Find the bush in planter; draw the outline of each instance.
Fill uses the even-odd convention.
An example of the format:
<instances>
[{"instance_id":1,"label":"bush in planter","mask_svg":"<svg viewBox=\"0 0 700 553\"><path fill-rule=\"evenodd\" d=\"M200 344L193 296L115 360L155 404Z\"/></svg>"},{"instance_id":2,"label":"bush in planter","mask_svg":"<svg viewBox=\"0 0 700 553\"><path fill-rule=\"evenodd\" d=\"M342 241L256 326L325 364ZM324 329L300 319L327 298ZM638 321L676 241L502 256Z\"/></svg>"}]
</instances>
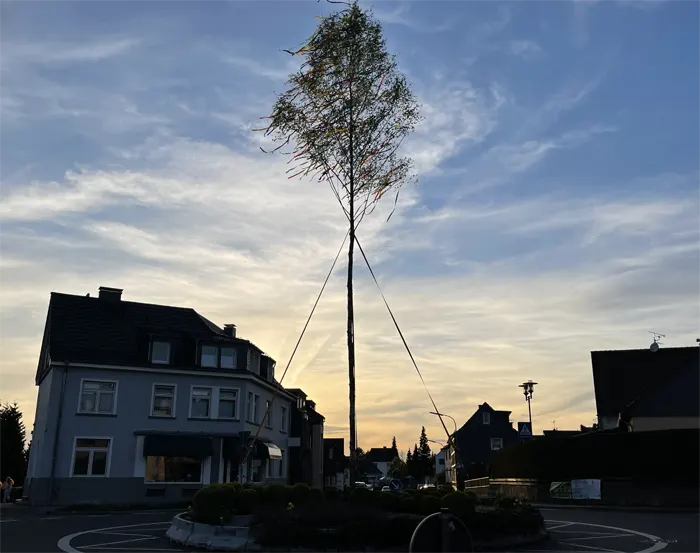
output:
<instances>
[{"instance_id":1,"label":"bush in planter","mask_svg":"<svg viewBox=\"0 0 700 553\"><path fill-rule=\"evenodd\" d=\"M259 489L260 501L261 504L269 506L277 506L284 505L287 499L287 494L286 485L273 483L263 486Z\"/></svg>"},{"instance_id":2,"label":"bush in planter","mask_svg":"<svg viewBox=\"0 0 700 553\"><path fill-rule=\"evenodd\" d=\"M258 491L254 489L243 489L235 494L235 513L243 515L252 514L252 513L260 503Z\"/></svg>"},{"instance_id":3,"label":"bush in planter","mask_svg":"<svg viewBox=\"0 0 700 553\"><path fill-rule=\"evenodd\" d=\"M500 509L511 510L517 507L520 503L519 499L504 496L500 496L496 498L494 503L495 507Z\"/></svg>"},{"instance_id":4,"label":"bush in planter","mask_svg":"<svg viewBox=\"0 0 700 553\"><path fill-rule=\"evenodd\" d=\"M421 498L420 503L420 509L423 514L428 515L433 513L440 512L441 506L441 498L433 494L429 494Z\"/></svg>"},{"instance_id":5,"label":"bush in planter","mask_svg":"<svg viewBox=\"0 0 700 553\"><path fill-rule=\"evenodd\" d=\"M287 501L292 503L295 505L301 505L309 502L310 494L311 489L309 485L305 483L297 483L290 487L287 487Z\"/></svg>"},{"instance_id":6,"label":"bush in planter","mask_svg":"<svg viewBox=\"0 0 700 553\"><path fill-rule=\"evenodd\" d=\"M332 486L327 486L323 490L324 497L326 501L335 501L340 499L341 495L341 491L336 487Z\"/></svg>"},{"instance_id":7,"label":"bush in planter","mask_svg":"<svg viewBox=\"0 0 700 553\"><path fill-rule=\"evenodd\" d=\"M208 524L222 524L227 522L237 508L238 498L242 492L239 493L235 487L224 484L212 484L197 491L192 500L192 513L193 519L197 522Z\"/></svg>"},{"instance_id":8,"label":"bush in planter","mask_svg":"<svg viewBox=\"0 0 700 553\"><path fill-rule=\"evenodd\" d=\"M322 490L318 488L310 488L308 492L308 502L317 505L323 505L325 498L324 494Z\"/></svg>"},{"instance_id":9,"label":"bush in planter","mask_svg":"<svg viewBox=\"0 0 700 553\"><path fill-rule=\"evenodd\" d=\"M475 497L471 497L459 491L456 491L444 496L441 501L441 507L450 509L448 510L454 514L461 517L470 515L475 509L476 502Z\"/></svg>"},{"instance_id":10,"label":"bush in planter","mask_svg":"<svg viewBox=\"0 0 700 553\"><path fill-rule=\"evenodd\" d=\"M375 493L365 488L354 488L350 494L349 498L352 503L362 504L366 505L371 503Z\"/></svg>"}]
</instances>

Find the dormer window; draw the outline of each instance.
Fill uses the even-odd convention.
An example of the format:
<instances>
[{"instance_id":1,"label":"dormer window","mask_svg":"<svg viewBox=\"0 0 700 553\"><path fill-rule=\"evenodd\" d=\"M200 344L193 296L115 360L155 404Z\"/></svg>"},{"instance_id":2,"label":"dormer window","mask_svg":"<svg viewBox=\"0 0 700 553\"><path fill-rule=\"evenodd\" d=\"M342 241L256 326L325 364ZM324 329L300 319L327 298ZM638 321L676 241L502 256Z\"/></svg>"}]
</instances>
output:
<instances>
[{"instance_id":1,"label":"dormer window","mask_svg":"<svg viewBox=\"0 0 700 553\"><path fill-rule=\"evenodd\" d=\"M237 364L237 357L235 347L229 346L225 346L201 345L200 364L201 367L212 368L235 369Z\"/></svg>"},{"instance_id":2,"label":"dormer window","mask_svg":"<svg viewBox=\"0 0 700 553\"><path fill-rule=\"evenodd\" d=\"M170 343L165 341L161 341L153 340L151 348L151 362L154 364L170 364Z\"/></svg>"},{"instance_id":3,"label":"dormer window","mask_svg":"<svg viewBox=\"0 0 700 553\"><path fill-rule=\"evenodd\" d=\"M218 349L216 346L212 346L204 345L201 349L201 363L200 363L202 367L211 367L215 368L218 367Z\"/></svg>"}]
</instances>

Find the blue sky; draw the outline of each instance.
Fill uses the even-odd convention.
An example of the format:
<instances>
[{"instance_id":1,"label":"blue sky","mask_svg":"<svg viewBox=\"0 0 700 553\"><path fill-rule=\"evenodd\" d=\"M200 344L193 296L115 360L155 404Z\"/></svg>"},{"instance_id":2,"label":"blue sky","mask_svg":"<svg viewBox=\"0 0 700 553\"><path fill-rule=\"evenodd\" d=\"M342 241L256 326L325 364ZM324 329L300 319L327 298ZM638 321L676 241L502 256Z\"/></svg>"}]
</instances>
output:
<instances>
[{"instance_id":1,"label":"blue sky","mask_svg":"<svg viewBox=\"0 0 700 553\"><path fill-rule=\"evenodd\" d=\"M383 24L387 43L417 93L425 120L404 146L418 168L418 183L403 189L397 211L388 224L389 200L362 224L360 235L441 409L464 421L483 400L521 420L526 411L516 384L530 378L540 381L533 407L536 429L589 424L595 416L589 350L648 346L650 328L668 334L667 345L691 345L698 334L699 8L696 2L386 2L364 3ZM284 364L344 233L344 219L328 189L316 183L286 180L284 159L260 153L261 136L250 131L269 110L297 61L280 50L300 44L335 6L326 2L2 2L1 178L2 182L2 399L20 401L31 423L35 401L33 376L50 291L86 294L101 285L123 287L125 299L192 306L219 324L231 322ZM425 396L365 270L358 270L358 427L362 446L387 445L394 433L407 448L423 424L440 439ZM327 433L342 435L346 427L344 350L343 266L339 267L287 380L311 394L326 417Z\"/></svg>"}]
</instances>

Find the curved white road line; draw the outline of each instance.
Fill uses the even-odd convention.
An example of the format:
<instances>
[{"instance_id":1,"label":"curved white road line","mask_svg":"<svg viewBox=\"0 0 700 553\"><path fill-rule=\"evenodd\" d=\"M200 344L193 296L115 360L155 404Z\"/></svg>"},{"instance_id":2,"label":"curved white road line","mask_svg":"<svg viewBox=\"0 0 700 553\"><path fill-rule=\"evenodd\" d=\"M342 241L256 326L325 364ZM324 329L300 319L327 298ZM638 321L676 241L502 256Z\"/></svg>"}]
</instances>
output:
<instances>
[{"instance_id":1,"label":"curved white road line","mask_svg":"<svg viewBox=\"0 0 700 553\"><path fill-rule=\"evenodd\" d=\"M87 530L74 533L60 538L57 543L57 547L66 553L81 553L80 551L72 547L70 543L73 539L84 534L97 533L104 531L119 529L147 526L165 525L170 524L169 520L165 522L144 523L118 526L113 526L102 528Z\"/></svg>"},{"instance_id":2,"label":"curved white road line","mask_svg":"<svg viewBox=\"0 0 700 553\"><path fill-rule=\"evenodd\" d=\"M545 520L546 523L558 523L567 526L571 524L600 528L638 535L653 541L653 545L643 550L634 553L655 553L664 549L668 544L661 539L660 537L631 529L605 525L561 520ZM66 553L82 553L73 547L69 544L73 539L79 536L92 533L98 533L106 531L147 526L167 525L170 522L163 522L145 523L107 527L82 531L78 532L62 537L57 543L57 547Z\"/></svg>"},{"instance_id":3,"label":"curved white road line","mask_svg":"<svg viewBox=\"0 0 700 553\"><path fill-rule=\"evenodd\" d=\"M654 553L663 550L668 544L659 537L649 534L631 529L592 523L574 522L573 524L585 526L601 528L638 535L646 538L654 542L655 542L652 546L640 551L634 553ZM546 523L557 523L566 524L573 521L553 520L545 520Z\"/></svg>"}]
</instances>

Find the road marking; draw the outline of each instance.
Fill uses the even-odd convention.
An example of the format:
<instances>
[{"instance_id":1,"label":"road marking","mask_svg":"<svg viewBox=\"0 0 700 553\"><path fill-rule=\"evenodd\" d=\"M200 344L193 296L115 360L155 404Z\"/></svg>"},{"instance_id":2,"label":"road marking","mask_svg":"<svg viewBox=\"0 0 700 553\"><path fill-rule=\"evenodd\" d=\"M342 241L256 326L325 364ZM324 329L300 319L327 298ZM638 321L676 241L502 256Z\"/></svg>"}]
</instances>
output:
<instances>
[{"instance_id":1,"label":"road marking","mask_svg":"<svg viewBox=\"0 0 700 553\"><path fill-rule=\"evenodd\" d=\"M144 537L125 540L114 541L110 542L105 542L97 544L79 546L83 549L92 549L101 548L106 546L127 543L157 539L161 539L163 536L150 536L148 537Z\"/></svg>"},{"instance_id":2,"label":"road marking","mask_svg":"<svg viewBox=\"0 0 700 553\"><path fill-rule=\"evenodd\" d=\"M0 522L14 522L20 520L18 519L0 519Z\"/></svg>"},{"instance_id":3,"label":"road marking","mask_svg":"<svg viewBox=\"0 0 700 553\"><path fill-rule=\"evenodd\" d=\"M560 530L556 532L559 534L580 534L605 537L607 536L610 537L621 535L624 535L632 537L636 534L623 534L603 532L593 532L570 530Z\"/></svg>"},{"instance_id":4,"label":"road marking","mask_svg":"<svg viewBox=\"0 0 700 553\"><path fill-rule=\"evenodd\" d=\"M569 542L573 540L587 540L604 539L618 537L633 537L635 534L607 534L603 535L587 536L582 537L570 538L559 540L558 541L565 543Z\"/></svg>"},{"instance_id":5,"label":"road marking","mask_svg":"<svg viewBox=\"0 0 700 553\"><path fill-rule=\"evenodd\" d=\"M547 530L553 530L564 527L570 526L576 523L568 522L570 523L561 524L557 526L552 527L548 527Z\"/></svg>"},{"instance_id":6,"label":"road marking","mask_svg":"<svg viewBox=\"0 0 700 553\"><path fill-rule=\"evenodd\" d=\"M661 539L660 537L627 528L588 523L556 520L545 520L546 523L560 523L564 524L569 522L583 526L602 528L615 531L622 533L626 532L635 535L641 536L651 541L655 542L653 545L635 553L655 553L664 549L668 544ZM586 546L581 547L593 549L593 548ZM571 543L569 545L577 545ZM597 548L602 551L602 548ZM616 551L614 550L606 550L609 551Z\"/></svg>"},{"instance_id":7,"label":"road marking","mask_svg":"<svg viewBox=\"0 0 700 553\"><path fill-rule=\"evenodd\" d=\"M68 535L64 536L58 540L57 547L66 553L79 553L81 552L70 545L71 540L81 535L93 533L99 533L103 531L117 530L127 528L136 528L144 526L150 526L167 525L171 524L170 520L165 522L144 523L127 525L113 526L90 530L81 531Z\"/></svg>"},{"instance_id":8,"label":"road marking","mask_svg":"<svg viewBox=\"0 0 700 553\"><path fill-rule=\"evenodd\" d=\"M597 547L589 546L572 542L566 542L570 545L583 548L588 549L595 551L601 552L620 553L624 553L618 550L607 549L602 547Z\"/></svg>"},{"instance_id":9,"label":"road marking","mask_svg":"<svg viewBox=\"0 0 700 553\"><path fill-rule=\"evenodd\" d=\"M133 537L150 537L153 535L149 534L141 534L125 532L108 532L104 531L106 532L99 532L99 534L106 535L128 536Z\"/></svg>"}]
</instances>

